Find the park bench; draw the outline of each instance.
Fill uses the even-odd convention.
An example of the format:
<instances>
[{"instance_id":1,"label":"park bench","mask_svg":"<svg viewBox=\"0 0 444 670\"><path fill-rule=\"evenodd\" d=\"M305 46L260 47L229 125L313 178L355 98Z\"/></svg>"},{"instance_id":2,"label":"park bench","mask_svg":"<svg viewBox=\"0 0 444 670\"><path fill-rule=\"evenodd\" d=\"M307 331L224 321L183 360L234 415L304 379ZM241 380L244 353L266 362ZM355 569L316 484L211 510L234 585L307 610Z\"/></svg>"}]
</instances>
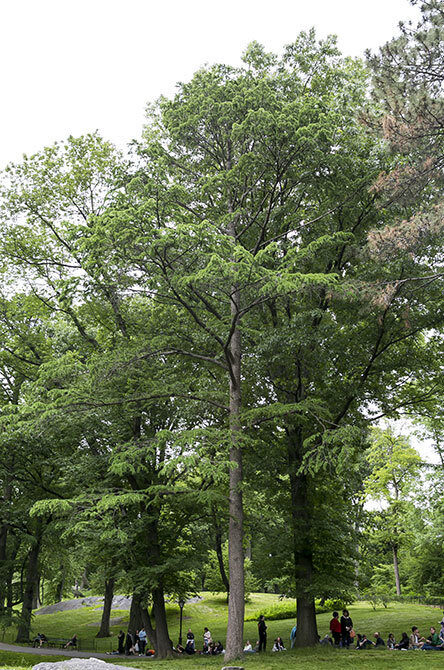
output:
<instances>
[{"instance_id":1,"label":"park bench","mask_svg":"<svg viewBox=\"0 0 444 670\"><path fill-rule=\"evenodd\" d=\"M53 648L58 648L63 649L68 642L69 642L71 638L62 638L50 637L48 636L46 641L42 642L42 647ZM80 640L78 637L76 646L71 646L67 649L75 649L80 650ZM31 640L27 643L34 647L34 640ZM36 644L37 649L41 645Z\"/></svg>"}]
</instances>

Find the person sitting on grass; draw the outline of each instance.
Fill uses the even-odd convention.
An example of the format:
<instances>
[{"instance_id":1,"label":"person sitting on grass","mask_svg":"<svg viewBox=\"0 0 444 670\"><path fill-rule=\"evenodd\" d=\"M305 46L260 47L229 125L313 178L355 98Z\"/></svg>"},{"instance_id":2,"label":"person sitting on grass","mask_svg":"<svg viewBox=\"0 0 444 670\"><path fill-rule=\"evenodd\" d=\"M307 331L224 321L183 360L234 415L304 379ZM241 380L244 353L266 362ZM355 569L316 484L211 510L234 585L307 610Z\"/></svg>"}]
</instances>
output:
<instances>
[{"instance_id":1,"label":"person sitting on grass","mask_svg":"<svg viewBox=\"0 0 444 670\"><path fill-rule=\"evenodd\" d=\"M327 634L323 637L325 638L320 639L319 643L322 645L333 645L333 641L329 635Z\"/></svg>"},{"instance_id":2,"label":"person sitting on grass","mask_svg":"<svg viewBox=\"0 0 444 670\"><path fill-rule=\"evenodd\" d=\"M190 642L191 640L193 649L195 649L195 637L191 629L192 628L189 628L187 634L187 645L189 640Z\"/></svg>"},{"instance_id":3,"label":"person sitting on grass","mask_svg":"<svg viewBox=\"0 0 444 670\"><path fill-rule=\"evenodd\" d=\"M76 633L66 644L64 647L64 648L73 647L77 647L77 642L78 638Z\"/></svg>"},{"instance_id":4,"label":"person sitting on grass","mask_svg":"<svg viewBox=\"0 0 444 670\"><path fill-rule=\"evenodd\" d=\"M244 653L254 653L254 651L251 644L249 640L247 640L245 646L243 650Z\"/></svg>"},{"instance_id":5,"label":"person sitting on grass","mask_svg":"<svg viewBox=\"0 0 444 670\"><path fill-rule=\"evenodd\" d=\"M436 629L432 626L430 629L430 634L426 640L422 643L421 648L424 650L441 650L444 646L440 639L438 633L437 635Z\"/></svg>"},{"instance_id":6,"label":"person sitting on grass","mask_svg":"<svg viewBox=\"0 0 444 670\"><path fill-rule=\"evenodd\" d=\"M219 655L223 653L224 653L224 648L221 642L219 640L215 645L213 650L213 654L215 655Z\"/></svg>"},{"instance_id":7,"label":"person sitting on grass","mask_svg":"<svg viewBox=\"0 0 444 670\"><path fill-rule=\"evenodd\" d=\"M185 650L184 650L186 654L191 655L195 654L195 645L194 638L188 638L187 641L185 648Z\"/></svg>"},{"instance_id":8,"label":"person sitting on grass","mask_svg":"<svg viewBox=\"0 0 444 670\"><path fill-rule=\"evenodd\" d=\"M412 632L409 639L410 641L409 649L420 649L421 647L421 643L425 642L425 638L420 636L419 632L418 627L414 626L412 628Z\"/></svg>"},{"instance_id":9,"label":"person sitting on grass","mask_svg":"<svg viewBox=\"0 0 444 670\"><path fill-rule=\"evenodd\" d=\"M357 636L357 640L356 649L359 650L365 649L369 647L373 646L373 643L369 640L365 634L358 634Z\"/></svg>"},{"instance_id":10,"label":"person sitting on grass","mask_svg":"<svg viewBox=\"0 0 444 670\"><path fill-rule=\"evenodd\" d=\"M394 649L399 650L408 650L409 646L409 639L406 632L403 632L402 635L400 642L394 645Z\"/></svg>"},{"instance_id":11,"label":"person sitting on grass","mask_svg":"<svg viewBox=\"0 0 444 670\"><path fill-rule=\"evenodd\" d=\"M394 649L396 643L395 638L393 633L388 634L387 647L389 649Z\"/></svg>"},{"instance_id":12,"label":"person sitting on grass","mask_svg":"<svg viewBox=\"0 0 444 670\"><path fill-rule=\"evenodd\" d=\"M284 645L281 637L277 637L274 641L274 645L273 646L272 651L275 652L285 651L286 649Z\"/></svg>"},{"instance_id":13,"label":"person sitting on grass","mask_svg":"<svg viewBox=\"0 0 444 670\"><path fill-rule=\"evenodd\" d=\"M385 645L384 641L383 640L380 636L380 634L379 632L375 632L374 634L375 642L371 643L376 647L384 647Z\"/></svg>"}]
</instances>

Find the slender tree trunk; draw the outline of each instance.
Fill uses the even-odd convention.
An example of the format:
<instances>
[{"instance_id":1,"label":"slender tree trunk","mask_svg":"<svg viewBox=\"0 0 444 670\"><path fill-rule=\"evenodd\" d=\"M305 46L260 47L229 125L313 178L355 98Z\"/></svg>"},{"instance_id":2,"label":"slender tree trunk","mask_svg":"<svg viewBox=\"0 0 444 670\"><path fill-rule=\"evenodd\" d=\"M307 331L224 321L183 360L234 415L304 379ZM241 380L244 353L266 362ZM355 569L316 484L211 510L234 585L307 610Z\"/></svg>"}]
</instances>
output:
<instances>
[{"instance_id":1,"label":"slender tree trunk","mask_svg":"<svg viewBox=\"0 0 444 670\"><path fill-rule=\"evenodd\" d=\"M60 579L56 587L56 602L58 602L62 601L65 586L66 570L64 564L60 564Z\"/></svg>"},{"instance_id":2,"label":"slender tree trunk","mask_svg":"<svg viewBox=\"0 0 444 670\"><path fill-rule=\"evenodd\" d=\"M214 515L213 519L215 526L215 547L221 578L223 584L227 594L227 599L229 596L229 581L226 573L223 559L222 544L222 530L220 526L217 522Z\"/></svg>"},{"instance_id":3,"label":"slender tree trunk","mask_svg":"<svg viewBox=\"0 0 444 670\"><path fill-rule=\"evenodd\" d=\"M13 582L15 570L15 563L21 544L20 538L17 536L13 536L14 538L13 546L9 553L8 562L9 566L7 571L6 584L6 611L11 613L14 605Z\"/></svg>"},{"instance_id":4,"label":"slender tree trunk","mask_svg":"<svg viewBox=\"0 0 444 670\"><path fill-rule=\"evenodd\" d=\"M229 457L230 463L229 502L229 582L230 586L229 597L227 634L225 660L229 661L240 656L243 649L243 630L245 602L244 597L244 563L243 540L242 463L241 432L240 418L241 402L241 335L238 325L235 325L230 344L230 431L231 441ZM240 292L238 287L232 287L231 308L232 321L234 324L240 309Z\"/></svg>"},{"instance_id":5,"label":"slender tree trunk","mask_svg":"<svg viewBox=\"0 0 444 670\"><path fill-rule=\"evenodd\" d=\"M87 573L87 568L85 567L82 574L80 582L80 590L82 591L89 588L89 583Z\"/></svg>"},{"instance_id":6,"label":"slender tree trunk","mask_svg":"<svg viewBox=\"0 0 444 670\"><path fill-rule=\"evenodd\" d=\"M115 578L110 578L105 581L105 585L104 604L100 628L96 636L98 638L110 637L110 618L112 603L114 594L114 590Z\"/></svg>"},{"instance_id":7,"label":"slender tree trunk","mask_svg":"<svg viewBox=\"0 0 444 670\"><path fill-rule=\"evenodd\" d=\"M397 595L400 596L401 594L401 590L399 573L398 554L397 546L395 545L394 544L392 548L393 552L393 559L394 571Z\"/></svg>"},{"instance_id":8,"label":"slender tree trunk","mask_svg":"<svg viewBox=\"0 0 444 670\"><path fill-rule=\"evenodd\" d=\"M32 608L36 587L38 584L39 573L38 572L38 563L41 544L41 531L38 531L28 555L28 562L25 587L23 597L23 602L20 622L17 633L16 642L28 641L30 636Z\"/></svg>"},{"instance_id":9,"label":"slender tree trunk","mask_svg":"<svg viewBox=\"0 0 444 670\"><path fill-rule=\"evenodd\" d=\"M311 646L318 643L318 638L313 587L313 559L310 534L311 515L308 497L308 486L307 475L299 473L303 454L302 445L302 435L300 430L287 431L287 436L291 497L291 509L294 551L296 589L297 601L297 631L295 641L297 647Z\"/></svg>"},{"instance_id":10,"label":"slender tree trunk","mask_svg":"<svg viewBox=\"0 0 444 670\"><path fill-rule=\"evenodd\" d=\"M0 528L0 613L4 613L7 596L7 576L8 571L7 560L7 551L8 523L3 523Z\"/></svg>"},{"instance_id":11,"label":"slender tree trunk","mask_svg":"<svg viewBox=\"0 0 444 670\"><path fill-rule=\"evenodd\" d=\"M9 513L7 511L4 519L0 527L0 611L2 614L5 610L5 602L7 599L7 580L9 571L7 550L8 546L9 525L8 521ZM4 485L3 498L3 503L10 503L12 492L12 487L9 481Z\"/></svg>"}]
</instances>

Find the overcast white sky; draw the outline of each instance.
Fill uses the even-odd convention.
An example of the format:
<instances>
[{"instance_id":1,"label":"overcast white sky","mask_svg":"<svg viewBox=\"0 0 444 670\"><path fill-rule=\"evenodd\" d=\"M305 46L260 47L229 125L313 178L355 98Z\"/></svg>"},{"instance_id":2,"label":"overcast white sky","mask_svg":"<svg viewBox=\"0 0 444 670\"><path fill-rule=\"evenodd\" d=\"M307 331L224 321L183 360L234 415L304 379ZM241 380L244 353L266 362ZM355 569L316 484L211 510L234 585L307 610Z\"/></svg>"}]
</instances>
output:
<instances>
[{"instance_id":1,"label":"overcast white sky","mask_svg":"<svg viewBox=\"0 0 444 670\"><path fill-rule=\"evenodd\" d=\"M189 79L196 69L206 62L238 63L240 55L250 41L258 40L271 50L280 50L283 45L294 40L300 30L315 26L320 36L336 33L343 53L360 56L367 47L375 49L395 33L398 21L418 15L407 0L219 0L56 0L0 0L1 108L0 139L0 167L59 139L99 129L105 137L121 145L140 135L146 103L163 94L173 94L176 81Z\"/></svg>"}]
</instances>

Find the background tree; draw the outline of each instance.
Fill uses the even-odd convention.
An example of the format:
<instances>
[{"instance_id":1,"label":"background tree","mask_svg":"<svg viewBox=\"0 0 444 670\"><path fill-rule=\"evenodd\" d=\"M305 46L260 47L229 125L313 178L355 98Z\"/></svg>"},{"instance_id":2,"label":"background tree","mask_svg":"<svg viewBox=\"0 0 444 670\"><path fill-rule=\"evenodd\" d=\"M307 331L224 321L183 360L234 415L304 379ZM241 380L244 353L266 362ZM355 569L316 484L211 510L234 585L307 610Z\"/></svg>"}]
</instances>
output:
<instances>
[{"instance_id":1,"label":"background tree","mask_svg":"<svg viewBox=\"0 0 444 670\"><path fill-rule=\"evenodd\" d=\"M408 534L405 527L407 522L406 508L409 504L413 486L418 477L422 463L418 452L409 445L408 439L400 435L396 436L391 429L385 429L373 428L371 436L371 445L367 453L367 458L372 470L365 484L366 495L373 499L383 501L385 508L380 514L379 537L389 545L392 551L393 565L397 595L401 595L401 582L399 572L398 554L400 547Z\"/></svg>"}]
</instances>

